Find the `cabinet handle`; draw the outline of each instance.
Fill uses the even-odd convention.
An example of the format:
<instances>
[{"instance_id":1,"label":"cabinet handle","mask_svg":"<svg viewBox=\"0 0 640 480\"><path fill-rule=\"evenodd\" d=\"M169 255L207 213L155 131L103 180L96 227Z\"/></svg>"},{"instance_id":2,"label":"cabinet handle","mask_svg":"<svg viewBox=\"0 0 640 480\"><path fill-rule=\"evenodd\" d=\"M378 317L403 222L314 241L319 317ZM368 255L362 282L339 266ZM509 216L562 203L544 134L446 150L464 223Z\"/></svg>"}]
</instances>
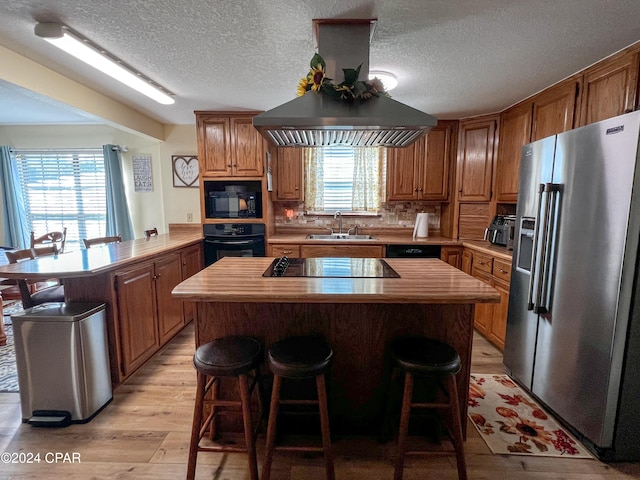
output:
<instances>
[{"instance_id":1,"label":"cabinet handle","mask_svg":"<svg viewBox=\"0 0 640 480\"><path fill-rule=\"evenodd\" d=\"M282 253L286 255L291 254L294 252L291 250L283 250Z\"/></svg>"},{"instance_id":2,"label":"cabinet handle","mask_svg":"<svg viewBox=\"0 0 640 480\"><path fill-rule=\"evenodd\" d=\"M231 164L227 164L228 167L232 167L234 165Z\"/></svg>"},{"instance_id":3,"label":"cabinet handle","mask_svg":"<svg viewBox=\"0 0 640 480\"><path fill-rule=\"evenodd\" d=\"M500 273L506 274L507 272L507 271L501 268L499 269Z\"/></svg>"},{"instance_id":4,"label":"cabinet handle","mask_svg":"<svg viewBox=\"0 0 640 480\"><path fill-rule=\"evenodd\" d=\"M415 189L414 187L414 192L418 192L419 190L417 186Z\"/></svg>"}]
</instances>

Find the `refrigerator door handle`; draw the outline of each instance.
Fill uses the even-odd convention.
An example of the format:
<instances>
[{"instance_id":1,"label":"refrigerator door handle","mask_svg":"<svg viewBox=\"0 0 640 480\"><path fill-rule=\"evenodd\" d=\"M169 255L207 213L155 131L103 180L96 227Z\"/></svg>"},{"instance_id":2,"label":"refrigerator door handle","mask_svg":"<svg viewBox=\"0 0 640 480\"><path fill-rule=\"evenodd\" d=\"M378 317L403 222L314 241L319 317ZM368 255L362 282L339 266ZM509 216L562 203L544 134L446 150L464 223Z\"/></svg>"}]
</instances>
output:
<instances>
[{"instance_id":1,"label":"refrigerator door handle","mask_svg":"<svg viewBox=\"0 0 640 480\"><path fill-rule=\"evenodd\" d=\"M540 248L540 261L537 282L536 281L537 288L533 311L538 314L547 313L547 306L542 304L543 295L548 278L550 254L550 250L549 246L551 234L552 209L555 204L555 193L557 190L557 185L550 183L544 184L544 193L549 194L549 198L546 204L543 227L542 225L542 244Z\"/></svg>"},{"instance_id":2,"label":"refrigerator door handle","mask_svg":"<svg viewBox=\"0 0 640 480\"><path fill-rule=\"evenodd\" d=\"M544 253L540 258L543 258L541 274L542 273L541 281L539 285L539 292L537 313L548 313L550 308L550 299L551 295L549 288L552 254L552 244L557 226L556 223L556 206L561 186L560 184L547 184L545 190L549 192L548 217L548 221L545 226L546 230L545 234Z\"/></svg>"},{"instance_id":3,"label":"refrigerator door handle","mask_svg":"<svg viewBox=\"0 0 640 480\"><path fill-rule=\"evenodd\" d=\"M533 244L532 248L528 295L527 310L534 310L534 303L533 299L534 287L537 269L537 261L538 241L540 225L542 202L545 189L545 184L539 184L538 193L537 209L533 238Z\"/></svg>"}]
</instances>

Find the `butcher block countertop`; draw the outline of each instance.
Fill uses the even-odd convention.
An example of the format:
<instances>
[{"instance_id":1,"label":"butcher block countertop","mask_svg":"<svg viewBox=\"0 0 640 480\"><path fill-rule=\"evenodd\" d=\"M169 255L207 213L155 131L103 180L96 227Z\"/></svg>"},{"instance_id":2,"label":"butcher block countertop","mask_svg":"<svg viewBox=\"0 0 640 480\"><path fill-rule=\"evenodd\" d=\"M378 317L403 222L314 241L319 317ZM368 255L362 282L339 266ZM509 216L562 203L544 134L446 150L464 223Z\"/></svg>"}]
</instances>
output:
<instances>
[{"instance_id":1,"label":"butcher block countertop","mask_svg":"<svg viewBox=\"0 0 640 480\"><path fill-rule=\"evenodd\" d=\"M499 303L499 293L492 287L437 259L384 259L399 274L401 278L265 277L261 276L275 259L267 257L225 257L176 286L171 293L178 299L202 302L310 303L373 303L454 304Z\"/></svg>"},{"instance_id":2,"label":"butcher block countertop","mask_svg":"<svg viewBox=\"0 0 640 480\"><path fill-rule=\"evenodd\" d=\"M93 247L88 249L80 249L55 256L48 256L38 257L33 260L0 266L0 278L26 278L35 279L87 277L146 259L152 259L156 256L173 251L194 244L202 243L202 233L170 233L135 240Z\"/></svg>"}]
</instances>

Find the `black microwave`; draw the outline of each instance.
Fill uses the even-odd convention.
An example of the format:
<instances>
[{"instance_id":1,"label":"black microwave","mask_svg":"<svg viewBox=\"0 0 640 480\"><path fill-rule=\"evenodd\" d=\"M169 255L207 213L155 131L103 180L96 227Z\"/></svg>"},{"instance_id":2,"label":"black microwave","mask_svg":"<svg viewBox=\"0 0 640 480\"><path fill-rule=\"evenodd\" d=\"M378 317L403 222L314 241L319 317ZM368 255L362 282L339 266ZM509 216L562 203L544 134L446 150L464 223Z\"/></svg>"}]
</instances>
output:
<instances>
[{"instance_id":1,"label":"black microwave","mask_svg":"<svg viewBox=\"0 0 640 480\"><path fill-rule=\"evenodd\" d=\"M206 218L261 218L262 214L261 197L260 192L243 192L227 191L221 192L217 191L209 192L206 201Z\"/></svg>"}]
</instances>

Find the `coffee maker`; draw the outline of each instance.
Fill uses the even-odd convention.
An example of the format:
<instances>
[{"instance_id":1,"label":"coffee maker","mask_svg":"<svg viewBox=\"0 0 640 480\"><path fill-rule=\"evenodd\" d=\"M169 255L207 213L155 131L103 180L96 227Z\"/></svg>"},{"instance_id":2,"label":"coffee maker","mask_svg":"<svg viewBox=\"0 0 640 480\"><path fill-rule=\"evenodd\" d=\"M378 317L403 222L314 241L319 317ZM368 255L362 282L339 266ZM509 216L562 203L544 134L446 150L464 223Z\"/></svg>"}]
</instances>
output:
<instances>
[{"instance_id":1,"label":"coffee maker","mask_svg":"<svg viewBox=\"0 0 640 480\"><path fill-rule=\"evenodd\" d=\"M511 251L513 248L513 243L516 219L516 215L496 215L489 226L485 231L485 240L486 240L493 244L506 247Z\"/></svg>"}]
</instances>

